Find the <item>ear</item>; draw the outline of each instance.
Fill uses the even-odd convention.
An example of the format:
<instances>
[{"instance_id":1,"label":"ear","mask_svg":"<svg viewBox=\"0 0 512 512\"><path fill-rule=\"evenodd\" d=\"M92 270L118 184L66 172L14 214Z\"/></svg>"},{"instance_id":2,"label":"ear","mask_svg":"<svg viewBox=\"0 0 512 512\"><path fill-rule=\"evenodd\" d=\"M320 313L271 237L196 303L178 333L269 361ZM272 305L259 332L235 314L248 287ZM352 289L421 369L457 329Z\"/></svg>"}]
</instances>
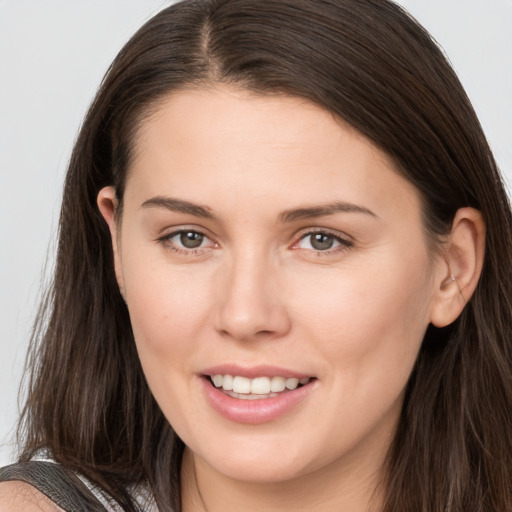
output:
<instances>
[{"instance_id":1,"label":"ear","mask_svg":"<svg viewBox=\"0 0 512 512\"><path fill-rule=\"evenodd\" d=\"M471 297L477 285L483 266L485 251L485 223L481 214L478 210L469 207L459 209L454 218L451 231L442 254L436 278L435 294L431 312L431 323L438 327L445 327L454 321L461 313L464 307Z\"/></svg>"},{"instance_id":2,"label":"ear","mask_svg":"<svg viewBox=\"0 0 512 512\"><path fill-rule=\"evenodd\" d=\"M121 264L118 235L118 223L116 218L116 214L118 206L118 200L116 196L115 188L111 186L108 186L101 189L97 197L97 204L100 212L108 225L111 235L114 259L114 265L116 277L120 290L122 296L125 297L124 286L124 282Z\"/></svg>"}]
</instances>

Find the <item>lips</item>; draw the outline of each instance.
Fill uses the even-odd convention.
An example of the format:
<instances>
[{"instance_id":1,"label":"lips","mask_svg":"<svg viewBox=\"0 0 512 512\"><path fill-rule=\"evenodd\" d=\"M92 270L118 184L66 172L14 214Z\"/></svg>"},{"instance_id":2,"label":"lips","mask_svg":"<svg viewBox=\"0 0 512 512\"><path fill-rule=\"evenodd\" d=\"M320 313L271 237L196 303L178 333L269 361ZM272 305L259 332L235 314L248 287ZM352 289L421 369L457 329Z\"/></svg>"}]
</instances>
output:
<instances>
[{"instance_id":1,"label":"lips","mask_svg":"<svg viewBox=\"0 0 512 512\"><path fill-rule=\"evenodd\" d=\"M208 401L215 411L228 420L245 424L259 424L274 420L294 410L317 386L318 382L316 378L287 370L271 367L261 367L243 368L232 366L224 366L205 370L202 376L203 389Z\"/></svg>"}]
</instances>

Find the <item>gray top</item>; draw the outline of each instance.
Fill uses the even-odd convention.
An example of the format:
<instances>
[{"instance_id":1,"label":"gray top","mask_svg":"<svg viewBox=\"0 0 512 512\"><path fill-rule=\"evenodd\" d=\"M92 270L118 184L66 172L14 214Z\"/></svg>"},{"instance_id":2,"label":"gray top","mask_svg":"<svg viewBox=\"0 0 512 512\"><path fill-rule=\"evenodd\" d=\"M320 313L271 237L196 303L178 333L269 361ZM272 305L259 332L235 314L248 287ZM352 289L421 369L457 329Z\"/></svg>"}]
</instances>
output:
<instances>
[{"instance_id":1,"label":"gray top","mask_svg":"<svg viewBox=\"0 0 512 512\"><path fill-rule=\"evenodd\" d=\"M80 478L59 464L46 461L37 461L32 461L14 464L0 468L0 481L20 481L25 482L33 486L66 512L103 512L108 511Z\"/></svg>"}]
</instances>

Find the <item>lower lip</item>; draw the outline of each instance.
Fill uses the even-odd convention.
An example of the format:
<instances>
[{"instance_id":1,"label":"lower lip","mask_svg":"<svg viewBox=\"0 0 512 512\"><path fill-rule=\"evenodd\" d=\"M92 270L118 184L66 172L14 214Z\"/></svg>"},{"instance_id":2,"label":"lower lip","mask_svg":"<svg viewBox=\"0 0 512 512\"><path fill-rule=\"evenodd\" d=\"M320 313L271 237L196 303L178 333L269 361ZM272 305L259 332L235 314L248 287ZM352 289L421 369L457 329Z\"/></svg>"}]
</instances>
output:
<instances>
[{"instance_id":1,"label":"lower lip","mask_svg":"<svg viewBox=\"0 0 512 512\"><path fill-rule=\"evenodd\" d=\"M260 424L272 421L286 414L300 404L309 394L314 388L317 381L314 380L303 386L292 391L285 392L275 397L251 400L237 399L229 396L213 386L208 377L202 377L201 380L207 398L214 410L227 419L234 422L245 424Z\"/></svg>"}]
</instances>

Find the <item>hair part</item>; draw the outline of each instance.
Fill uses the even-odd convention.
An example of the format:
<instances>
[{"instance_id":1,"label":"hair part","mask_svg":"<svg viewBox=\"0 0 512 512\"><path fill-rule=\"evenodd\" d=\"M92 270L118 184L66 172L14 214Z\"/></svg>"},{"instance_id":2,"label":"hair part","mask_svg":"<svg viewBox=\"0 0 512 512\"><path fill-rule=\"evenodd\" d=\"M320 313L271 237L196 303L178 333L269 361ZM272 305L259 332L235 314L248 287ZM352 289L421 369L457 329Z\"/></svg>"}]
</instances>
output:
<instances>
[{"instance_id":1,"label":"hair part","mask_svg":"<svg viewBox=\"0 0 512 512\"><path fill-rule=\"evenodd\" d=\"M81 473L107 490L128 512L137 509L127 489L147 481L161 511L180 510L179 471L183 447L150 393L138 358L126 308L115 279L110 233L96 206L97 192L107 184L115 187L121 215L124 187L136 146L137 132L167 94L187 88L227 84L260 94L293 95L314 102L355 128L392 158L398 171L416 187L422 197L425 228L435 242L448 232L457 209L468 206L480 209L487 223L486 259L478 289L458 320L444 330L429 327L407 390L397 435L387 458L384 512L447 510L455 512L508 510L512 503L512 437L509 426L512 415L512 393L510 331L512 324L511 215L508 200L494 160L471 104L446 58L427 32L400 7L386 0L185 0L161 11L135 34L112 63L82 126L67 171L60 221L59 244L54 281L37 319L29 363L28 396L20 425L24 461L41 448L50 448L56 460Z\"/></svg>"}]
</instances>

